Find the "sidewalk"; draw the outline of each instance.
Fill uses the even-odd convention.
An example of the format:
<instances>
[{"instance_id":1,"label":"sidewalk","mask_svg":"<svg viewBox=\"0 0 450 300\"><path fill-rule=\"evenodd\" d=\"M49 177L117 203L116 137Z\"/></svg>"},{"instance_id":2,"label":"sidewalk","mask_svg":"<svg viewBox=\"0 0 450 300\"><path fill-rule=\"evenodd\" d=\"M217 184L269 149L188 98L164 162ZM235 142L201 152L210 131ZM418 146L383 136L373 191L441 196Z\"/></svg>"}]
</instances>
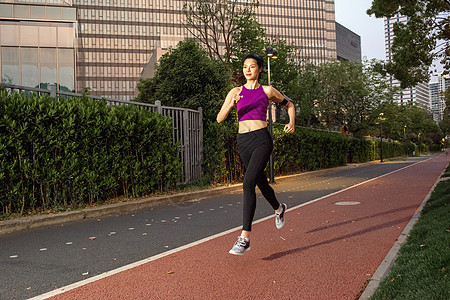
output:
<instances>
[{"instance_id":1,"label":"sidewalk","mask_svg":"<svg viewBox=\"0 0 450 300\"><path fill-rule=\"evenodd\" d=\"M56 295L55 299L235 299L355 299L359 297L373 275L397 240L405 235L404 230L449 162L449 156L439 155L411 166L331 195L287 210L285 227L280 231L275 228L273 217L260 220L254 226L252 236L252 249L240 258L227 253L240 232L237 228L119 269L55 291L42 296Z\"/></svg>"}]
</instances>

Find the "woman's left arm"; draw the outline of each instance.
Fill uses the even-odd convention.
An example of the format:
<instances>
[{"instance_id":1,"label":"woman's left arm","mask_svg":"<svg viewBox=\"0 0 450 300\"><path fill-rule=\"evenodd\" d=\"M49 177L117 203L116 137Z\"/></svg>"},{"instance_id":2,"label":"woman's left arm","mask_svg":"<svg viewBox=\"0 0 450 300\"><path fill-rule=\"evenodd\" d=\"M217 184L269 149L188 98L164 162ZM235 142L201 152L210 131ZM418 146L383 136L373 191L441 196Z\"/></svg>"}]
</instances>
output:
<instances>
[{"instance_id":1,"label":"woman's left arm","mask_svg":"<svg viewBox=\"0 0 450 300\"><path fill-rule=\"evenodd\" d=\"M289 117L289 123L285 125L284 130L287 133L293 133L295 129L295 107L293 103L289 100L281 93L277 90L271 86L264 86L264 90L270 100L277 103L282 103L287 109L287 110Z\"/></svg>"}]
</instances>

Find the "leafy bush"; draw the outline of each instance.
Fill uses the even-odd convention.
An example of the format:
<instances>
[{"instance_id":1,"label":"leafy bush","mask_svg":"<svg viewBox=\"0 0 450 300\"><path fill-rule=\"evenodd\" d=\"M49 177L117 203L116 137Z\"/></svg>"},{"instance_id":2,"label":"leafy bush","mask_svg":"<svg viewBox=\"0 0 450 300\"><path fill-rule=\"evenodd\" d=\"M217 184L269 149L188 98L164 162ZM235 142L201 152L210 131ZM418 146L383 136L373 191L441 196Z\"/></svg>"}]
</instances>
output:
<instances>
[{"instance_id":1,"label":"leafy bush","mask_svg":"<svg viewBox=\"0 0 450 300\"><path fill-rule=\"evenodd\" d=\"M210 181L217 182L227 173L223 168L225 161L230 134L235 129L231 116L225 126L217 126L215 120L228 91L231 87L231 75L221 61L211 59L205 49L193 40L188 40L179 43L176 47L161 57L156 67L156 72L153 78L141 79L137 86L139 94L135 101L153 103L157 100L161 101L162 105L195 109L202 106L203 114L204 142L204 157L203 172Z\"/></svg>"},{"instance_id":2,"label":"leafy bush","mask_svg":"<svg viewBox=\"0 0 450 300\"><path fill-rule=\"evenodd\" d=\"M172 144L172 131L170 119L134 106L108 107L105 102L92 100L87 98L68 99L63 101L56 101L48 96L38 96L26 97L20 94L9 94L4 90L0 90L0 201L3 213L23 213L25 209L73 206L78 206L88 203L101 202L111 197L121 195L136 197L157 190L163 190L175 184L181 173L181 164L178 157L178 148Z\"/></svg>"},{"instance_id":3,"label":"leafy bush","mask_svg":"<svg viewBox=\"0 0 450 300\"><path fill-rule=\"evenodd\" d=\"M347 159L348 145L347 138L340 134L314 130L303 128L297 128L293 134L284 134L282 126L276 125L273 130L274 134L274 164L276 174L282 174L291 173L299 171L313 170L338 166L345 165Z\"/></svg>"}]
</instances>

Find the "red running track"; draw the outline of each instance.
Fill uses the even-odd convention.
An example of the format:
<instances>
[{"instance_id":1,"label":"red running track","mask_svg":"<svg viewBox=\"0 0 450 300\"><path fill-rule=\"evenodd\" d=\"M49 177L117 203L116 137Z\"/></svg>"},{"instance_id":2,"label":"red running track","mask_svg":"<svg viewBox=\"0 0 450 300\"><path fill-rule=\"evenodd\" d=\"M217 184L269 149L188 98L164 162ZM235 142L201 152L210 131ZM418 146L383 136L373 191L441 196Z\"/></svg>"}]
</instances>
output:
<instances>
[{"instance_id":1,"label":"red running track","mask_svg":"<svg viewBox=\"0 0 450 300\"><path fill-rule=\"evenodd\" d=\"M450 156L439 155L412 166L326 197L307 205L290 209L286 215L286 226L278 231L272 218L256 223L251 236L252 249L242 256L234 256L227 253L240 232L237 230L132 268L56 295L54 299L312 299L355 299L359 297L365 286L426 196L448 164ZM339 206L334 203L341 201L358 201L362 204L350 206Z\"/></svg>"}]
</instances>

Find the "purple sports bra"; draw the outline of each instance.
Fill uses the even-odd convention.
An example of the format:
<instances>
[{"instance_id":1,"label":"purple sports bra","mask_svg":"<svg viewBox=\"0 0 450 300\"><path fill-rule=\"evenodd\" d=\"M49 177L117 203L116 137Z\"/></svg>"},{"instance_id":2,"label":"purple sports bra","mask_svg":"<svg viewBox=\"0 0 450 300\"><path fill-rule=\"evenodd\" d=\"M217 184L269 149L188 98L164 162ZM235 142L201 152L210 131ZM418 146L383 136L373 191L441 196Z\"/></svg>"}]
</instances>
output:
<instances>
[{"instance_id":1,"label":"purple sports bra","mask_svg":"<svg viewBox=\"0 0 450 300\"><path fill-rule=\"evenodd\" d=\"M248 89L243 86L240 95L243 96L240 100L236 105L238 116L238 121L251 120L257 120L266 121L267 117L267 113L269 102L267 95L265 93L262 84L256 89Z\"/></svg>"}]
</instances>

